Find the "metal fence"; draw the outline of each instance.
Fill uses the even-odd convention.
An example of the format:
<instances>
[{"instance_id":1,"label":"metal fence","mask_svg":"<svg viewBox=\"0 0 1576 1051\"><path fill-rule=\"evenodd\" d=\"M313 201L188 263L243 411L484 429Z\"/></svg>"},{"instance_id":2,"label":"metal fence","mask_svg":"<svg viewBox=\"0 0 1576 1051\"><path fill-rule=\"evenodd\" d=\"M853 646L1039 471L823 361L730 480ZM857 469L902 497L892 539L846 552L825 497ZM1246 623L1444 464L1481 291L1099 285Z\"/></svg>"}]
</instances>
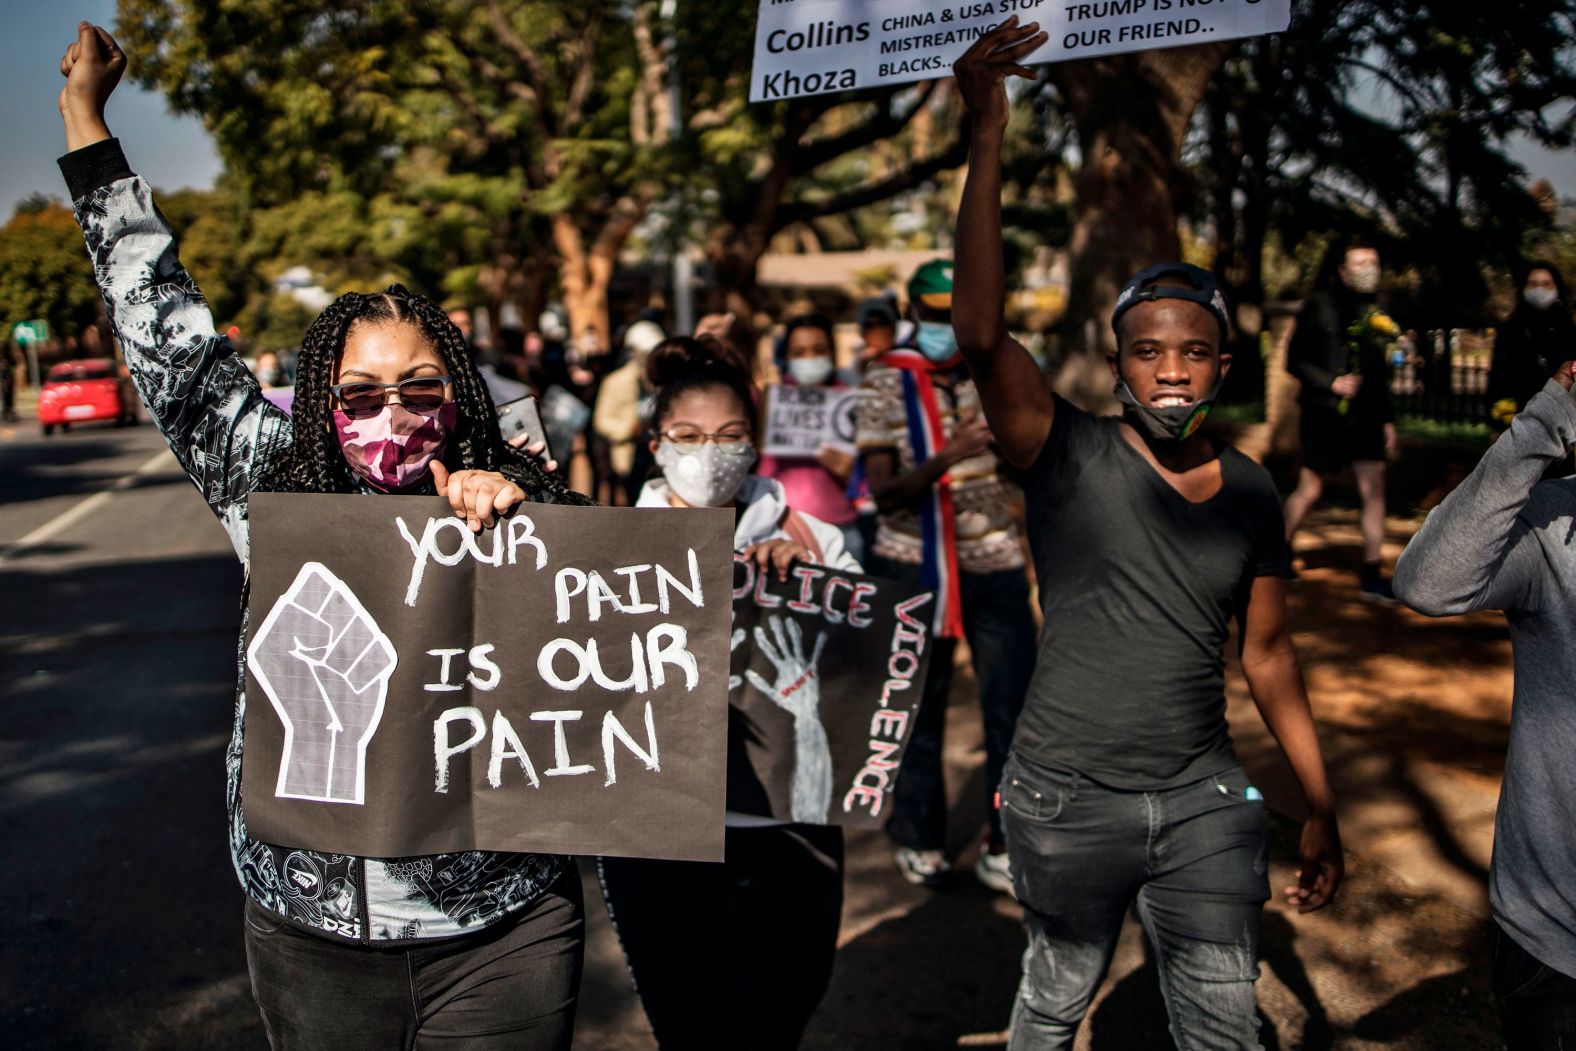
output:
<instances>
[{"instance_id":1,"label":"metal fence","mask_svg":"<svg viewBox=\"0 0 1576 1051\"><path fill-rule=\"evenodd\" d=\"M1446 423L1476 424L1489 422L1491 409L1487 394L1494 338L1493 330L1471 330L1456 329L1421 332L1417 341L1403 340L1392 351L1391 391L1398 415Z\"/></svg>"}]
</instances>

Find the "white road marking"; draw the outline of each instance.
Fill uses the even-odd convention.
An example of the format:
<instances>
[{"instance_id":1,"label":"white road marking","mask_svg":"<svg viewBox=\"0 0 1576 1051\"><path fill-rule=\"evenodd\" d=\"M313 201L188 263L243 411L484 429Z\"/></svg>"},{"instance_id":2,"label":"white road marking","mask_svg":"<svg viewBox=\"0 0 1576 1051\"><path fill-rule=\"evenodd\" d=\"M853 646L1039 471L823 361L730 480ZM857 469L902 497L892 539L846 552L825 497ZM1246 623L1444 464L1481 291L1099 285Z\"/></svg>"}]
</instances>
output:
<instances>
[{"instance_id":1,"label":"white road marking","mask_svg":"<svg viewBox=\"0 0 1576 1051\"><path fill-rule=\"evenodd\" d=\"M168 449L161 449L158 453L139 466L132 472L115 480L105 489L89 496L23 536L0 555L0 568L32 549L39 546L100 509L116 494L132 486L139 477L150 474L174 460Z\"/></svg>"}]
</instances>

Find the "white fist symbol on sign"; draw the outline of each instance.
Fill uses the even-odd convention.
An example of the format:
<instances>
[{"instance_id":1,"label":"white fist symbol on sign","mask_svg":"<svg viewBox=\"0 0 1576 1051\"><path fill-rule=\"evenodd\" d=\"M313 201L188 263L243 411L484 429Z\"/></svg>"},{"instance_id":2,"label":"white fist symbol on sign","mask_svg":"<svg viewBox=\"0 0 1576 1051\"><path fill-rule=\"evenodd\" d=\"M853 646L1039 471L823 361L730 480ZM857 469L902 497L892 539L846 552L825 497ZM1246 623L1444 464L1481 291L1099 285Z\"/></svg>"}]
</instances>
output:
<instances>
[{"instance_id":1,"label":"white fist symbol on sign","mask_svg":"<svg viewBox=\"0 0 1576 1051\"><path fill-rule=\"evenodd\" d=\"M248 663L283 724L285 735L275 796L356 805L364 804L367 748L382 716L389 680L398 661L392 644L350 589L320 563L305 563L294 581L267 614L247 651Z\"/></svg>"}]
</instances>

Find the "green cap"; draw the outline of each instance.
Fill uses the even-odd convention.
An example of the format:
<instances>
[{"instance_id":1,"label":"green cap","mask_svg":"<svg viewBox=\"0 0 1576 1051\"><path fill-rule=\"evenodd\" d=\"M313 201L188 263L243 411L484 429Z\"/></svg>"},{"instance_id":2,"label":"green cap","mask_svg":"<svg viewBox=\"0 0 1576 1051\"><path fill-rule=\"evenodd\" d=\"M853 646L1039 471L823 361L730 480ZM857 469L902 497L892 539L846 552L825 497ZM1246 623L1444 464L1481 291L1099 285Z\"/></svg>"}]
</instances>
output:
<instances>
[{"instance_id":1,"label":"green cap","mask_svg":"<svg viewBox=\"0 0 1576 1051\"><path fill-rule=\"evenodd\" d=\"M918 302L934 309L950 310L952 303L954 263L950 260L936 259L921 265L908 282L907 291L910 302Z\"/></svg>"}]
</instances>

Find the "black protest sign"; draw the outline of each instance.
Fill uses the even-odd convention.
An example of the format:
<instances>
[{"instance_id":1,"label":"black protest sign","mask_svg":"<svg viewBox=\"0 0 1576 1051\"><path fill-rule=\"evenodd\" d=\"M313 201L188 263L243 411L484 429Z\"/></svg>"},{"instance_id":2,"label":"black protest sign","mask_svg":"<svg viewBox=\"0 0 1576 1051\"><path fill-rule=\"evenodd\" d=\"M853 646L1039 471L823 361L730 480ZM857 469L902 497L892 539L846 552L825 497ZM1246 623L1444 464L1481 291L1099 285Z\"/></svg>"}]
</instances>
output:
<instances>
[{"instance_id":1,"label":"black protest sign","mask_svg":"<svg viewBox=\"0 0 1576 1051\"><path fill-rule=\"evenodd\" d=\"M422 855L472 849L722 860L732 514L724 510L618 509L524 505L493 528L473 535L441 498L256 494L251 501L251 570L243 790L247 831L261 842L373 857Z\"/></svg>"},{"instance_id":2,"label":"black protest sign","mask_svg":"<svg viewBox=\"0 0 1576 1051\"><path fill-rule=\"evenodd\" d=\"M797 822L876 828L886 820L899 765L918 711L929 660L932 593L907 585L813 565L794 564L786 583L778 580L775 570L759 573L753 562L736 555L734 569L734 615L729 762L728 807L733 811Z\"/></svg>"}]
</instances>

